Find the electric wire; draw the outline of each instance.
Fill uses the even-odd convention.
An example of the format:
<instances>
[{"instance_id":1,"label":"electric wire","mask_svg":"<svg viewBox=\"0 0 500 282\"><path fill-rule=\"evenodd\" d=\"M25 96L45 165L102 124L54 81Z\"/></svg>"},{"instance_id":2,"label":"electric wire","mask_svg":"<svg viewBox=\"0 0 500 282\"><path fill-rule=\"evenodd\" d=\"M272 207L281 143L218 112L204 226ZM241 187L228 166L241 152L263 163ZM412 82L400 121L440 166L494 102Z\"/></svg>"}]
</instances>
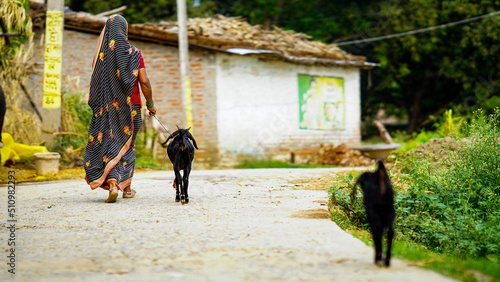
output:
<instances>
[{"instance_id":1,"label":"electric wire","mask_svg":"<svg viewBox=\"0 0 500 282\"><path fill-rule=\"evenodd\" d=\"M376 37L364 39L348 41L340 42L334 44L340 46L350 45L354 44L372 42L387 39L405 36L415 34L426 32L443 28L475 21L485 18L499 15L500 11L496 11L491 13L471 18L439 25L421 29L409 31L393 34Z\"/></svg>"}]
</instances>

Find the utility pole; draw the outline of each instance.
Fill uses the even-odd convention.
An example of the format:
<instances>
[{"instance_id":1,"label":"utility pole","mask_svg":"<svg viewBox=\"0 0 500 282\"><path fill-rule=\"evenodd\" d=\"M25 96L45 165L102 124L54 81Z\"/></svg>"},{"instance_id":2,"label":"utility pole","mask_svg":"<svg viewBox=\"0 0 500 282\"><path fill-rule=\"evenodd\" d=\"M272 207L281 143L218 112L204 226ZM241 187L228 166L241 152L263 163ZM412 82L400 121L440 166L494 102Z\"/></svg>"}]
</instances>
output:
<instances>
[{"instance_id":1,"label":"utility pole","mask_svg":"<svg viewBox=\"0 0 500 282\"><path fill-rule=\"evenodd\" d=\"M64 20L64 0L48 0L47 5L45 43L44 72L43 97L43 109L42 136L46 146L51 147L55 144L54 139L54 133L60 132L61 120L61 111L62 101L61 96L62 74L62 51Z\"/></svg>"},{"instance_id":2,"label":"utility pole","mask_svg":"<svg viewBox=\"0 0 500 282\"><path fill-rule=\"evenodd\" d=\"M180 70L182 86L182 109L185 114L186 118L186 127L193 127L192 102L191 85L189 73L188 37L187 34L187 23L186 0L177 0L177 15L179 32L178 35L179 48L180 62Z\"/></svg>"}]
</instances>

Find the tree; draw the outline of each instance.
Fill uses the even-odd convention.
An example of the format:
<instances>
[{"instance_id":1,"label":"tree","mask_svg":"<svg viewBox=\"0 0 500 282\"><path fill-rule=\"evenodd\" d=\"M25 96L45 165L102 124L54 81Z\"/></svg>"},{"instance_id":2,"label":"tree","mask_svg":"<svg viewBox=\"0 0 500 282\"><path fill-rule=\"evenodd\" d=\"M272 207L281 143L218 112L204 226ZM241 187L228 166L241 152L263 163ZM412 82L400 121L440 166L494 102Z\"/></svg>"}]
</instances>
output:
<instances>
[{"instance_id":1,"label":"tree","mask_svg":"<svg viewBox=\"0 0 500 282\"><path fill-rule=\"evenodd\" d=\"M122 13L129 23L157 22L163 20L176 20L177 15L176 6L176 0L153 0L139 1L141 2L130 0L111 0L107 1L95 0L66 0L65 2L72 10L79 11L85 11L91 13L96 14L126 5L127 9ZM201 1L201 5L197 7L193 7L194 0L188 0L187 10L189 17L208 17L214 14L216 7L213 1L205 0Z\"/></svg>"},{"instance_id":2,"label":"tree","mask_svg":"<svg viewBox=\"0 0 500 282\"><path fill-rule=\"evenodd\" d=\"M408 116L408 132L416 131L429 122L429 115L437 115L447 108L455 106L467 111L469 106L480 107L497 92L500 80L498 73L500 62L497 55L500 48L499 17L490 17L483 20L420 34L401 37L372 43L371 53L382 64L377 74L378 86L368 93L378 97L373 100L404 108ZM390 34L438 25L489 13L499 9L500 5L490 4L490 1L453 1L449 2L422 0L411 0L401 4L397 0L383 3L380 10L383 21L379 25L381 34ZM469 102L468 106L463 104Z\"/></svg>"},{"instance_id":3,"label":"tree","mask_svg":"<svg viewBox=\"0 0 500 282\"><path fill-rule=\"evenodd\" d=\"M500 105L500 98L497 94L500 86L499 68L500 30L500 15L477 21L424 33L368 43L345 46L341 48L352 54L366 56L369 61L379 62L382 66L371 71L373 88L364 72L362 76L362 116L364 120L371 119L382 107L387 113L408 118L407 132L417 131L430 122L429 115L438 115L447 108L454 108L465 115L480 107L489 110ZM253 1L233 0L202 0L203 8L192 8L187 12L191 18L197 15L208 16L219 13L229 16L243 16L252 24L261 24L269 28L274 25L311 35L312 39L330 43L397 33L419 29L469 18L500 10L500 2L491 0L463 0L459 1L425 0L371 0L367 1L291 0L257 0ZM131 4L124 14L134 22L155 21L165 19L175 19L175 0L150 0L138 5L129 0L112 0L116 5ZM99 0L87 0L82 6L94 9L103 3ZM104 9L116 8L110 6Z\"/></svg>"}]
</instances>

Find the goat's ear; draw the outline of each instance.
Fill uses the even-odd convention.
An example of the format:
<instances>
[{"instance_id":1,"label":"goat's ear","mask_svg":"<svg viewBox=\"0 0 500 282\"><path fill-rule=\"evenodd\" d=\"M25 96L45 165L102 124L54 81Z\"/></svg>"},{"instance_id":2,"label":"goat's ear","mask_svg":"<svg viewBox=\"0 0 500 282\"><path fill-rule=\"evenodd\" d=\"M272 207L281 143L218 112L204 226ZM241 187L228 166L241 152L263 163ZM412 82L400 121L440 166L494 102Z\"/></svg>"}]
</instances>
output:
<instances>
[{"instance_id":1,"label":"goat's ear","mask_svg":"<svg viewBox=\"0 0 500 282\"><path fill-rule=\"evenodd\" d=\"M198 149L196 142L194 138L190 132L188 131L186 135L187 135L187 137L193 141L193 144L196 149Z\"/></svg>"},{"instance_id":2,"label":"goat's ear","mask_svg":"<svg viewBox=\"0 0 500 282\"><path fill-rule=\"evenodd\" d=\"M172 133L167 139L167 140L160 145L165 146L168 141L173 137Z\"/></svg>"}]
</instances>

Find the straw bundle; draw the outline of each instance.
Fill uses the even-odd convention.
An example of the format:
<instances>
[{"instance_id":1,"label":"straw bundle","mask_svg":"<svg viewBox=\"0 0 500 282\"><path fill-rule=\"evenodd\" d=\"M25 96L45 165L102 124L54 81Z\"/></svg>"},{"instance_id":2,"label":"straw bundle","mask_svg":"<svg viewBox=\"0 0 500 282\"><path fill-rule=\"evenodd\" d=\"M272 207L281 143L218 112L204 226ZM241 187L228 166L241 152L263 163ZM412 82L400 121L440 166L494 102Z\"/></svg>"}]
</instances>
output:
<instances>
[{"instance_id":1,"label":"straw bundle","mask_svg":"<svg viewBox=\"0 0 500 282\"><path fill-rule=\"evenodd\" d=\"M22 92L21 85L25 85L30 73L34 68L32 30L31 20L27 16L21 1L11 0L2 0L0 3L1 22L7 30L3 30L3 32L14 31L22 34L22 37L10 37L8 42L5 37L0 37L0 62L1 66L0 75L0 82L5 94L7 109L4 124L4 130L12 135L16 142L32 145L39 145L41 141L41 122L34 114L23 109L22 104L25 99L25 94Z\"/></svg>"}]
</instances>

